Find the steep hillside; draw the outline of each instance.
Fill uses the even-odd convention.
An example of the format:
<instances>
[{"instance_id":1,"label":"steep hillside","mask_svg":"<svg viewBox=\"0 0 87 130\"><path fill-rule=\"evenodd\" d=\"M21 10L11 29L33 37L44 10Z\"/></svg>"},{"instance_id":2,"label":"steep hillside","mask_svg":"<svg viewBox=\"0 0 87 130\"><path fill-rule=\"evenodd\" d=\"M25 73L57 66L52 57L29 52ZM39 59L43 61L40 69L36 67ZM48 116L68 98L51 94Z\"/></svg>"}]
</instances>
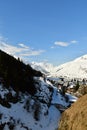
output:
<instances>
[{"instance_id":1,"label":"steep hillside","mask_svg":"<svg viewBox=\"0 0 87 130\"><path fill-rule=\"evenodd\" d=\"M63 96L58 89L51 84L47 79L44 79L43 74L39 71L32 69L33 68L29 65L24 64L18 57L18 60L11 56L1 51L0 52L0 130L54 130L58 128L58 123L60 119L61 113L61 111L64 111L70 104L69 97L75 98L69 95L68 98L68 100L64 97L68 95Z\"/></svg>"},{"instance_id":2,"label":"steep hillside","mask_svg":"<svg viewBox=\"0 0 87 130\"><path fill-rule=\"evenodd\" d=\"M34 83L33 77L36 76L42 76L42 73L39 71L37 71L33 69L32 68L29 64L27 65L25 65L18 57L18 60L11 56L7 54L0 50L0 77L3 78L4 83L3 83L6 87L10 86L14 87L12 88L18 91L19 90L21 90L23 93L23 91L27 91L32 94L33 94L37 91L36 90Z\"/></svg>"},{"instance_id":3,"label":"steep hillside","mask_svg":"<svg viewBox=\"0 0 87 130\"><path fill-rule=\"evenodd\" d=\"M63 113L60 123L59 128L58 130L87 130L87 93L86 95L82 97L68 109Z\"/></svg>"},{"instance_id":4,"label":"steep hillside","mask_svg":"<svg viewBox=\"0 0 87 130\"><path fill-rule=\"evenodd\" d=\"M34 78L34 79L36 83L35 85L37 89L36 93L33 95L32 95L26 91L27 92L15 91L10 85L9 88L5 87L1 82L0 87L0 130L54 130L58 128L58 123L60 119L61 115L60 109L66 109L69 104L70 103L65 101L67 100L58 92L57 88L53 87L47 80L45 83L43 78L35 77Z\"/></svg>"}]
</instances>

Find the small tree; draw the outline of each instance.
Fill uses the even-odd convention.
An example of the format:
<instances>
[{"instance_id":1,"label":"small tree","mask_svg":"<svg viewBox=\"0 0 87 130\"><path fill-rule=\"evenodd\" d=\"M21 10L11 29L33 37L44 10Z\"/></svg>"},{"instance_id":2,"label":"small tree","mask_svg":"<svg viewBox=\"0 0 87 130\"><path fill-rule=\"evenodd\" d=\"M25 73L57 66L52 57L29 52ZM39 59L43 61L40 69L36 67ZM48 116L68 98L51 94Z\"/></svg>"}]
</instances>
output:
<instances>
[{"instance_id":1,"label":"small tree","mask_svg":"<svg viewBox=\"0 0 87 130\"><path fill-rule=\"evenodd\" d=\"M77 81L77 83L75 87L75 91L77 91L79 89L80 85L79 86L79 81Z\"/></svg>"},{"instance_id":2,"label":"small tree","mask_svg":"<svg viewBox=\"0 0 87 130\"><path fill-rule=\"evenodd\" d=\"M41 107L39 102L35 102L34 106L35 104L34 108L35 106L34 110L35 108L34 113L34 117L36 121L40 120L40 111Z\"/></svg>"}]
</instances>

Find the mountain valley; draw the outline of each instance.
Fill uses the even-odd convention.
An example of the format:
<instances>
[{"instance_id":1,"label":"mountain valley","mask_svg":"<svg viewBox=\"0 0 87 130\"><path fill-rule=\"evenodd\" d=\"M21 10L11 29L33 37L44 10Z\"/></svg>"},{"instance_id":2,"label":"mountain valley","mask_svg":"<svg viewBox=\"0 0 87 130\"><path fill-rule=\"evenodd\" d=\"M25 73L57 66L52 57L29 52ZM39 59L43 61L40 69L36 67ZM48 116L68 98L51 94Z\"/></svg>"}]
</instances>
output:
<instances>
[{"instance_id":1,"label":"mountain valley","mask_svg":"<svg viewBox=\"0 0 87 130\"><path fill-rule=\"evenodd\" d=\"M62 73L60 68L63 68L64 71L67 65L68 64L72 65L70 64L73 62L67 63L64 65L57 67L52 66L54 65L43 63L45 64L41 63L35 64L37 63L31 63L31 65L23 63L19 58L17 59L7 54L2 51L0 51L0 130L57 130L59 125L59 130L62 130L61 127L63 122L63 118L66 119L67 117L66 112L68 108L70 109L73 107L72 103L76 102L75 105L78 101L79 102L78 98L71 93L67 93L64 89L63 91L63 85L64 87L66 83L66 87L72 83L76 85L78 84L77 80L72 80L73 76L72 76L68 79L69 74L68 76L67 72L66 75L61 75ZM74 61L73 61L76 65L79 60L80 67L84 62L85 64L87 59L83 57ZM80 83L84 86L84 82L86 87L86 80L85 82L81 81ZM86 93L87 92L81 94L81 99ZM83 91L84 87L77 92L81 93L80 91ZM64 125L63 130L65 130L66 130ZM58 78L58 73L60 73L60 75ZM82 72L83 68L82 70L81 68L81 74ZM86 67L84 67L85 69L86 71ZM86 76L86 72L85 70L85 74ZM58 85L62 87L58 87L58 86ZM82 113L83 109L81 109ZM77 78L80 79L81 77ZM54 74L55 71L55 76ZM60 121L61 118L61 123Z\"/></svg>"}]
</instances>

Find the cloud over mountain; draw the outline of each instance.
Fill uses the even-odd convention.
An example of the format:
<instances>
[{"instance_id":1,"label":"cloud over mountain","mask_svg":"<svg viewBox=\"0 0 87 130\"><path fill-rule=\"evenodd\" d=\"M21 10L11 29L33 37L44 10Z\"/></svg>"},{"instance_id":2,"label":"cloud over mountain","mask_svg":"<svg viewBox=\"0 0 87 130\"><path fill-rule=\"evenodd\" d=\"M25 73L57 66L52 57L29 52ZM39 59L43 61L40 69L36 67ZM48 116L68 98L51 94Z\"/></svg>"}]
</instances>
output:
<instances>
[{"instance_id":1,"label":"cloud over mountain","mask_svg":"<svg viewBox=\"0 0 87 130\"><path fill-rule=\"evenodd\" d=\"M7 42L0 38L0 49L8 53L9 54L14 55L12 56L20 57L24 59L25 59L30 56L35 56L39 55L45 51L43 50L35 50L28 46L22 43L19 43L17 46L8 44Z\"/></svg>"}]
</instances>

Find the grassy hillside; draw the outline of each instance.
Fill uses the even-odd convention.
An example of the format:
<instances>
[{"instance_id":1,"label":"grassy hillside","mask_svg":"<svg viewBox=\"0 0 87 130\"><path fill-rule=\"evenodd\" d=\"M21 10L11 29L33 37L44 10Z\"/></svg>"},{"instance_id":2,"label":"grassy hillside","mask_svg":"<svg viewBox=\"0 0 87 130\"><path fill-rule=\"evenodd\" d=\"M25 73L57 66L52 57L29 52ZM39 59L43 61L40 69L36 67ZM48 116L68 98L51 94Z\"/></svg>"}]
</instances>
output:
<instances>
[{"instance_id":1,"label":"grassy hillside","mask_svg":"<svg viewBox=\"0 0 87 130\"><path fill-rule=\"evenodd\" d=\"M84 97L79 98L79 100L75 103L68 109L63 113L60 123L59 128L58 130L87 130L87 94L83 96Z\"/></svg>"}]
</instances>

